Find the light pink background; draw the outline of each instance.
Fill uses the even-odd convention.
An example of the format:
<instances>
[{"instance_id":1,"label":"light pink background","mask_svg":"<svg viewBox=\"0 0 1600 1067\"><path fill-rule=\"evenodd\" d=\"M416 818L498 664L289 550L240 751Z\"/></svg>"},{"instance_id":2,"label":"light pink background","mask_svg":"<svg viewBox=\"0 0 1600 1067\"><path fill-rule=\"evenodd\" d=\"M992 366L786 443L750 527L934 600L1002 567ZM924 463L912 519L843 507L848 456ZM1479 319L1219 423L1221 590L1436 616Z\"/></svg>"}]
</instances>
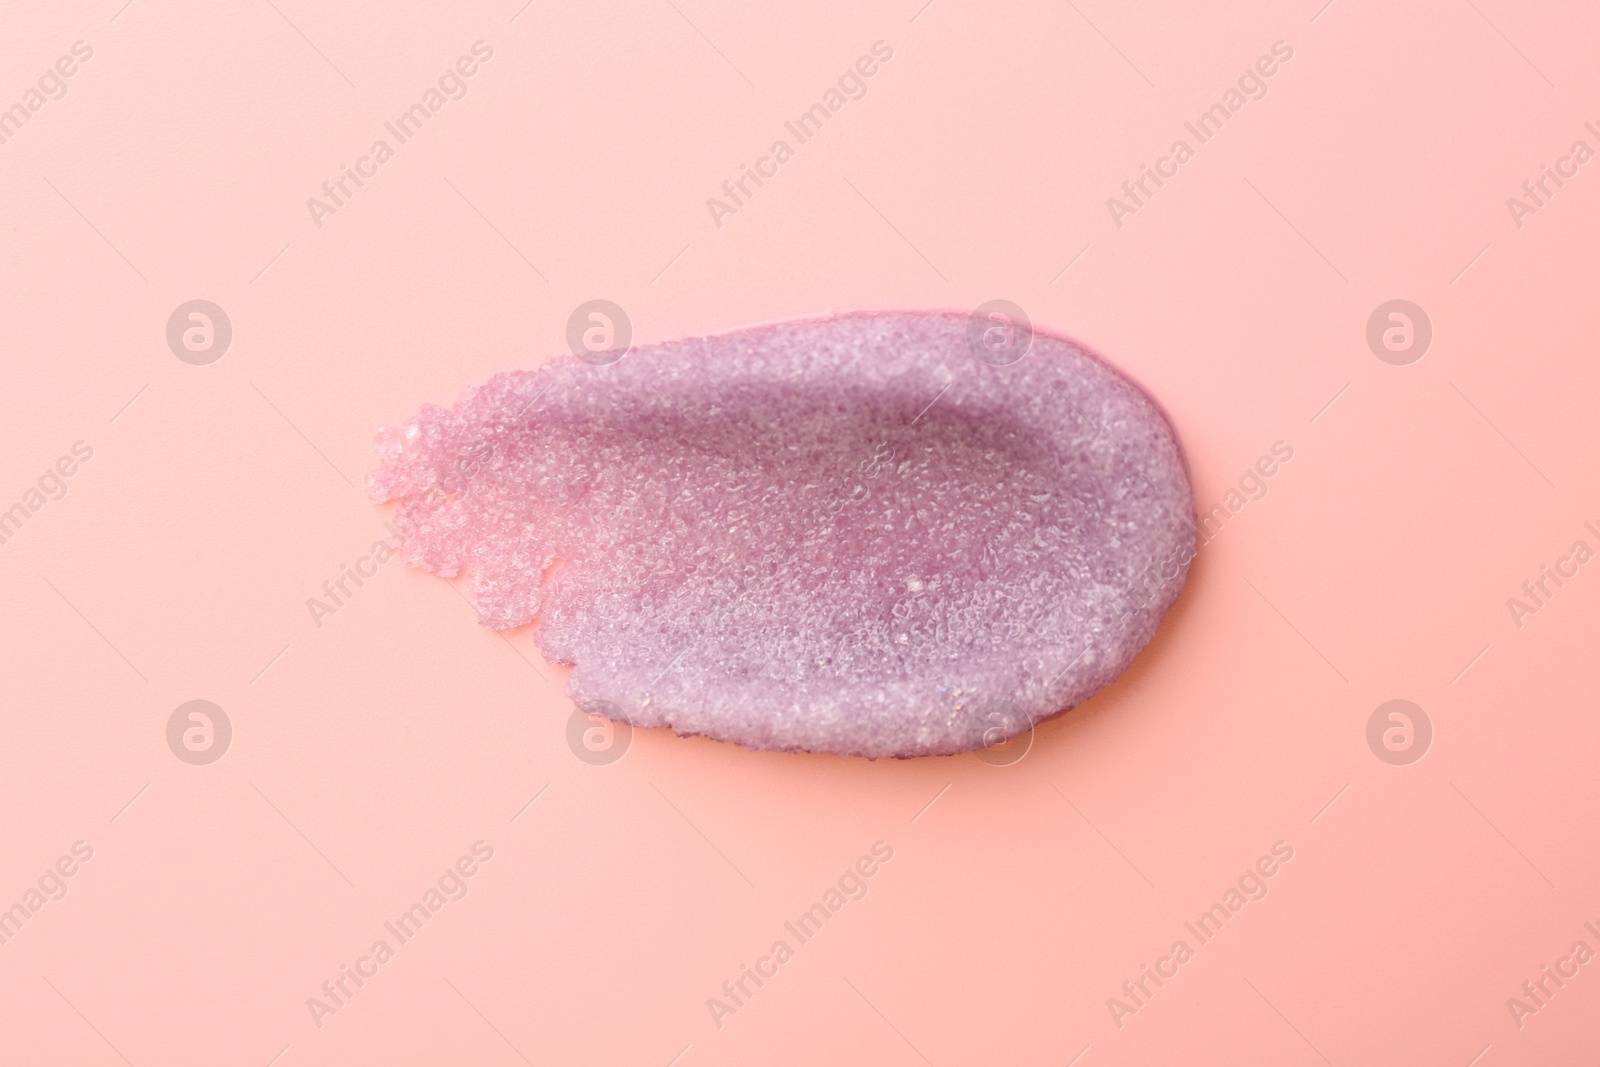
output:
<instances>
[{"instance_id":1,"label":"light pink background","mask_svg":"<svg viewBox=\"0 0 1600 1067\"><path fill-rule=\"evenodd\" d=\"M0 1061L23 1064L1044 1064L1571 1064L1600 1054L1600 963L1590 963L1519 1027L1506 1002L1600 923L1595 694L1600 564L1590 563L1519 630L1505 602L1600 520L1594 437L1600 163L1589 163L1519 229L1505 202L1600 120L1599 14L1586 5L1475 0L997 5L960 0L754 5L707 0L359 5L102 0L8 7L0 40L0 106L10 107L80 39L94 56L0 148L1 508L14 505L77 440L94 454L0 549L5 626L0 908L17 901L79 840L94 854L0 950ZM969 307L1000 297L1105 353L1153 391L1177 422L1206 508L1280 439L1295 455L1200 554L1183 598L1132 671L1088 705L1045 727L1013 766L966 757L887 763L772 754L642 732L619 762L593 767L569 751L562 671L540 661L527 635L484 631L452 584L390 563L318 629L305 602L380 537L387 514L361 493L373 430L503 371L560 353L569 312L595 296L623 305L641 343L848 307ZM895 56L742 210L715 227L705 203L880 39ZM341 1009L316 1025L306 1004L478 839L495 857ZM1115 226L1106 203L1279 40L1294 58L1135 215ZM706 1005L880 839L895 858L720 1029ZM494 57L320 229L305 205L479 39ZM1159 957L1277 841L1295 858L1136 1014L1114 1022L1106 1001ZM1367 349L1368 314L1394 297L1422 305L1436 336L1420 362L1393 367ZM235 734L220 762L191 767L167 749L167 717L191 698L221 705ZM195 297L222 305L235 332L223 359L194 367L167 348L167 316ZM1422 706L1435 734L1421 761L1393 767L1367 747L1368 715L1396 697Z\"/></svg>"}]
</instances>

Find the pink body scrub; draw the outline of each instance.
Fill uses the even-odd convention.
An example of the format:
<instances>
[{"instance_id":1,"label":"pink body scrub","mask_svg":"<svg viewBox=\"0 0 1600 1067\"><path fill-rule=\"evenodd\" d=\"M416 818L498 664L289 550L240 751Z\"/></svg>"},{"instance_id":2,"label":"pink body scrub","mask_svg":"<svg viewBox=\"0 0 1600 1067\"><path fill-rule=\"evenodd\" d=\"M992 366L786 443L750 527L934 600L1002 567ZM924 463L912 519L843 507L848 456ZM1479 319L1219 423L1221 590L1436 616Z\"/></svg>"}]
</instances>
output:
<instances>
[{"instance_id":1,"label":"pink body scrub","mask_svg":"<svg viewBox=\"0 0 1600 1067\"><path fill-rule=\"evenodd\" d=\"M411 423L379 432L369 490L376 501L397 500L408 560L446 578L465 573L484 625L503 631L529 624L547 659L572 666L567 689L580 706L644 727L662 726L758 748L901 757L964 752L1002 741L1076 705L1113 680L1147 642L1182 587L1194 549L1193 500L1179 445L1165 415L1138 386L1070 340L1031 332L1003 358L992 358L984 326L956 312L860 312L635 348L613 363L566 357L468 389L453 408L425 406Z\"/></svg>"}]
</instances>

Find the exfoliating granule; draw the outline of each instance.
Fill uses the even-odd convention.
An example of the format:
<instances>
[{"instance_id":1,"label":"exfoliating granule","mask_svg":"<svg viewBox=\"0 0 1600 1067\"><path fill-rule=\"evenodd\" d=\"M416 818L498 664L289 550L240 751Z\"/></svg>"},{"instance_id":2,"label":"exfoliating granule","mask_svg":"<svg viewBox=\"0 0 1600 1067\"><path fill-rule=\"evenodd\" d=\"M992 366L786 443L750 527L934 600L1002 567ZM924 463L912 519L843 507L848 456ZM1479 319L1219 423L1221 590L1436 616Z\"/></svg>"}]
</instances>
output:
<instances>
[{"instance_id":1,"label":"exfoliating granule","mask_svg":"<svg viewBox=\"0 0 1600 1067\"><path fill-rule=\"evenodd\" d=\"M662 726L759 748L902 757L963 752L999 742L1077 704L1114 679L1148 641L1183 584L1196 541L1190 487L1172 426L1142 390L1072 341L1035 332L1023 357L1002 365L981 356L964 313L866 311L639 347L602 366L569 356L468 389L452 409L426 405L411 424L379 432L369 490L376 501L398 500L405 558L443 577L466 574L483 623L499 631L534 623L533 637L549 660L573 665L567 689L581 707L644 727Z\"/></svg>"}]
</instances>

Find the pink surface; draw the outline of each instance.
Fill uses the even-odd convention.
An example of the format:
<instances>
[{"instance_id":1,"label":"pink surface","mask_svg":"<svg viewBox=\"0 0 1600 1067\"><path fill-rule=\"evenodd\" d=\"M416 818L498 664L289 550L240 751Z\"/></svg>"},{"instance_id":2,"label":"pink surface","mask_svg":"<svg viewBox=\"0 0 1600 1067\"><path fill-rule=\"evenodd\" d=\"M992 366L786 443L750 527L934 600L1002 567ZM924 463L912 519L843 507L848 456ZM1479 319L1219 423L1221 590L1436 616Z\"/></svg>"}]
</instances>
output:
<instances>
[{"instance_id":1,"label":"pink surface","mask_svg":"<svg viewBox=\"0 0 1600 1067\"><path fill-rule=\"evenodd\" d=\"M1600 479L1595 473L1594 248L1600 233L1598 15L1584 6L1505 3L1141 5L810 4L780 11L707 3L356 6L110 2L13 7L4 23L0 130L2 508L0 583L7 610L0 897L23 908L0 947L0 1060L19 1063L946 1064L1571 1064L1600 1052L1600 920L1595 715ZM1178 606L1128 675L1005 761L966 756L894 764L767 753L578 721L526 635L484 632L450 584L387 562L318 626L306 605L388 533L359 488L373 428L565 349L569 314L596 297L624 307L640 344L848 307L972 307L997 297L1108 355L1162 400L1183 438L1201 507L1225 507ZM882 40L893 52L823 126L802 144L787 129ZM729 214L706 206L745 164L771 175ZM332 1014L307 1008L344 966L370 974ZM439 109L403 141L386 129L433 89ZM1432 340L1407 323L1373 312L1398 299L1424 309ZM336 210L322 192L344 165L367 174ZM839 908L803 942L784 925L833 900ZM1232 101L1239 109L1203 142L1184 125ZM193 299L224 310L232 338L189 317ZM707 1006L741 978L752 992L732 1015ZM1188 929L1216 904L1230 916L1204 940ZM1268 477L1251 471L1281 443L1294 454ZM439 904L404 940L385 925Z\"/></svg>"}]
</instances>

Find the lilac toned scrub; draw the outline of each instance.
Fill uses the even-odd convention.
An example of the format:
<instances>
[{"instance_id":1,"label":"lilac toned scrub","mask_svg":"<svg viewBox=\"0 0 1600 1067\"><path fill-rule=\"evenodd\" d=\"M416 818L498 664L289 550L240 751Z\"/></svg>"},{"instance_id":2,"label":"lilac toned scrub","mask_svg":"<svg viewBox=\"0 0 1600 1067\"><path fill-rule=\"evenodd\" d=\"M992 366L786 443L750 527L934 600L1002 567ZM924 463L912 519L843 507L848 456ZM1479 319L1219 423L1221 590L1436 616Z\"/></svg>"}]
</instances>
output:
<instances>
[{"instance_id":1,"label":"lilac toned scrub","mask_svg":"<svg viewBox=\"0 0 1600 1067\"><path fill-rule=\"evenodd\" d=\"M398 502L407 560L445 578L465 574L484 625L503 632L528 624L547 659L572 666L567 689L586 711L764 749L901 757L957 753L996 744L1076 705L1115 679L1147 642L1181 589L1196 548L1192 496L1179 445L1164 412L1136 385L1084 348L1006 317L947 312L859 312L646 346L598 360L564 356L532 371L505 373L464 393L453 408L426 405L411 423L378 433L371 496Z\"/></svg>"}]
</instances>

